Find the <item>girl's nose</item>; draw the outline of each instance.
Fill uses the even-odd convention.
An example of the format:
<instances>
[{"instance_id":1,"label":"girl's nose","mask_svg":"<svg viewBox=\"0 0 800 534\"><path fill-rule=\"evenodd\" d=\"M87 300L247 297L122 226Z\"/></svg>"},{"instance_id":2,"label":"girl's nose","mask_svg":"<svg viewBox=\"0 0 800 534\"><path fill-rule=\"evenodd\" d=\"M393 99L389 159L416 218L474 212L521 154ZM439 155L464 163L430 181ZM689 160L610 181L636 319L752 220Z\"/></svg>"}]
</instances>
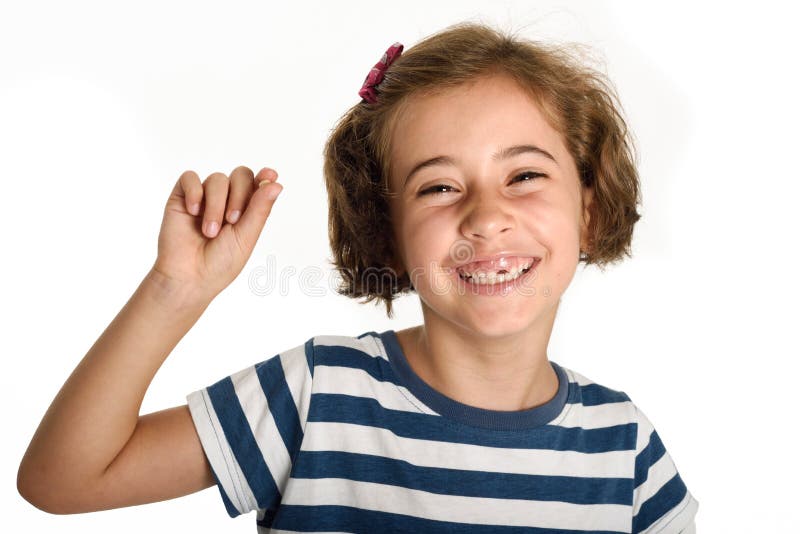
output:
<instances>
[{"instance_id":1,"label":"girl's nose","mask_svg":"<svg viewBox=\"0 0 800 534\"><path fill-rule=\"evenodd\" d=\"M461 225L461 234L470 239L479 238L490 241L499 234L509 231L514 227L514 220L510 213L497 203L484 201L477 203L464 219Z\"/></svg>"}]
</instances>

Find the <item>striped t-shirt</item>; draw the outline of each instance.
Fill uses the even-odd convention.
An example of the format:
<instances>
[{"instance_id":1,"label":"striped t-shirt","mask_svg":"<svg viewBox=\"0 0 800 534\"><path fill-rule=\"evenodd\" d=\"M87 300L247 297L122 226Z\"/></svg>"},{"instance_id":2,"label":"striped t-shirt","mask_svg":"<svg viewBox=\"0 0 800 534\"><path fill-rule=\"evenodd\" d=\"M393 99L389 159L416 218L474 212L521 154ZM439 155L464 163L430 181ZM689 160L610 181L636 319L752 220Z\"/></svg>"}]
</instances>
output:
<instances>
[{"instance_id":1,"label":"striped t-shirt","mask_svg":"<svg viewBox=\"0 0 800 534\"><path fill-rule=\"evenodd\" d=\"M555 397L543 405L520 411L494 411L461 404L430 387L410 368L393 329L380 333L371 331L358 336L315 336L299 346L251 366L187 396L189 409L230 517L256 510L258 532L438 533L517 532L548 533L681 533L693 533L698 503L687 489L653 425L624 392L609 389L551 361L560 383Z\"/></svg>"}]
</instances>

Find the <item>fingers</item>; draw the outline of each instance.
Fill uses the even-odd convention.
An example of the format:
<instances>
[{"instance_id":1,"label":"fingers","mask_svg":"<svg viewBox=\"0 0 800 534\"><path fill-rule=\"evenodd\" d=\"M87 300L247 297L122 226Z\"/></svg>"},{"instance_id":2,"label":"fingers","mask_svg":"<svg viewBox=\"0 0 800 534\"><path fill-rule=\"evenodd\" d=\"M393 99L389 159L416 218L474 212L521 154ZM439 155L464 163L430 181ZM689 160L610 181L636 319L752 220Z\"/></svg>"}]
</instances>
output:
<instances>
[{"instance_id":1,"label":"fingers","mask_svg":"<svg viewBox=\"0 0 800 534\"><path fill-rule=\"evenodd\" d=\"M277 180L277 172L269 168L264 168L255 176L247 166L239 166L232 171L230 178L221 172L211 173L201 185L199 177L194 171L188 170L182 174L173 192L184 199L186 210L193 215L199 215L202 208L203 214L201 232L210 239L217 236L225 220L232 225L245 217L248 212L253 211L250 222L237 225L243 227L243 233L252 237L255 231L254 242L258 236L277 196L283 188L280 184L271 185Z\"/></svg>"},{"instance_id":2,"label":"fingers","mask_svg":"<svg viewBox=\"0 0 800 534\"><path fill-rule=\"evenodd\" d=\"M274 204L277 197L283 189L282 185L276 182L278 175L273 169L265 168L259 172L254 181L258 188L253 194L247 207L244 211L240 221L234 226L234 230L238 233L242 242L246 243L250 250L254 247Z\"/></svg>"},{"instance_id":3,"label":"fingers","mask_svg":"<svg viewBox=\"0 0 800 534\"><path fill-rule=\"evenodd\" d=\"M174 191L179 196L183 196L187 211L193 215L199 215L200 206L203 196L203 188L200 182L199 177L194 171L187 170L180 176L179 181Z\"/></svg>"},{"instance_id":4,"label":"fingers","mask_svg":"<svg viewBox=\"0 0 800 534\"><path fill-rule=\"evenodd\" d=\"M220 230L227 201L229 186L229 177L219 171L208 176L203 185L205 203L202 226L202 231L207 237L212 238L216 236Z\"/></svg>"},{"instance_id":5,"label":"fingers","mask_svg":"<svg viewBox=\"0 0 800 534\"><path fill-rule=\"evenodd\" d=\"M265 167L259 173L255 178L256 187L260 187L268 183L272 183L276 181L278 176L276 171L272 169Z\"/></svg>"},{"instance_id":6,"label":"fingers","mask_svg":"<svg viewBox=\"0 0 800 534\"><path fill-rule=\"evenodd\" d=\"M228 200L226 210L226 220L232 224L238 220L245 208L247 202L254 189L254 176L252 171L246 166L239 166L232 171L230 178L230 189L228 193Z\"/></svg>"}]
</instances>

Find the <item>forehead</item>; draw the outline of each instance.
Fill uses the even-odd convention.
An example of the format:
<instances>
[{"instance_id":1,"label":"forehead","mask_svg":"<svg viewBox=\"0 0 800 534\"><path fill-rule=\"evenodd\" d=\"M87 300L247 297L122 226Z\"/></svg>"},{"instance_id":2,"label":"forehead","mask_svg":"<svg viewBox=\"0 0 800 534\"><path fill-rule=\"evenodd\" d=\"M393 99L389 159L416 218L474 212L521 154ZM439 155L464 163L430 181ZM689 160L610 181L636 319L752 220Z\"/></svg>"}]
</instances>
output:
<instances>
[{"instance_id":1,"label":"forehead","mask_svg":"<svg viewBox=\"0 0 800 534\"><path fill-rule=\"evenodd\" d=\"M418 161L442 155L450 155L457 159L472 158L487 158L501 148L522 144L533 144L550 152L560 164L567 154L560 133L549 124L533 97L508 76L494 75L475 80L463 85L446 89L433 95L412 95L405 104L395 123L392 133L390 160L392 181L401 180Z\"/></svg>"}]
</instances>

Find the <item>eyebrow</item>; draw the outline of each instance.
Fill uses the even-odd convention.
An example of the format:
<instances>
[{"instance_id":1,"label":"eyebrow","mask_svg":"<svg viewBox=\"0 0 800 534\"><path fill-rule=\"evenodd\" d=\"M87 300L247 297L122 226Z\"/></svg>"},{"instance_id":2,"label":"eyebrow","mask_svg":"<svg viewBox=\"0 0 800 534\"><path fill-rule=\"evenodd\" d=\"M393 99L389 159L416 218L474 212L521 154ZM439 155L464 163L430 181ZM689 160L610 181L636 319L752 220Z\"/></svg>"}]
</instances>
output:
<instances>
[{"instance_id":1,"label":"eyebrow","mask_svg":"<svg viewBox=\"0 0 800 534\"><path fill-rule=\"evenodd\" d=\"M492 155L492 160L497 161L511 158L521 154L530 153L542 155L557 163L555 159L550 153L545 150L533 145L517 145L505 148ZM456 160L450 156L442 155L425 160L415 165L406 178L403 184L403 189L405 189L406 185L414 174L425 168L440 165L456 165Z\"/></svg>"}]
</instances>

